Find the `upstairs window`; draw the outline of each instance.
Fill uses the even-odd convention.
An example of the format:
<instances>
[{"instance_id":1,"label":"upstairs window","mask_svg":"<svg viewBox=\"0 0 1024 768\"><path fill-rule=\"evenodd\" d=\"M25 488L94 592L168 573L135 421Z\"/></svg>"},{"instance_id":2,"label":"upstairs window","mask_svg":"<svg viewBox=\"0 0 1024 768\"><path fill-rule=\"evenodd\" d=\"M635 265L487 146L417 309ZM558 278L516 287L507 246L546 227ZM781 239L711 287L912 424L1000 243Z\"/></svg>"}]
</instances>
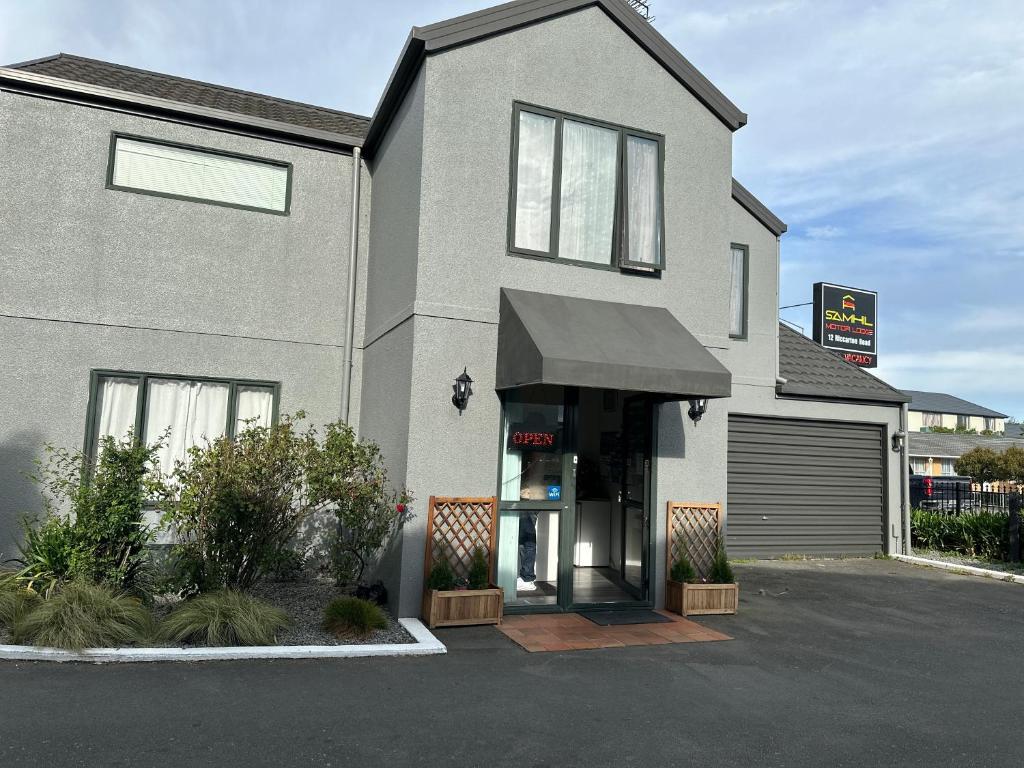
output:
<instances>
[{"instance_id":1,"label":"upstairs window","mask_svg":"<svg viewBox=\"0 0 1024 768\"><path fill-rule=\"evenodd\" d=\"M957 429L968 429L970 425L970 420L969 416L963 415L957 415Z\"/></svg>"},{"instance_id":2,"label":"upstairs window","mask_svg":"<svg viewBox=\"0 0 1024 768\"><path fill-rule=\"evenodd\" d=\"M539 108L516 105L511 212L510 251L518 254L562 259L591 265L655 272L664 267L663 179L663 137Z\"/></svg>"},{"instance_id":3,"label":"upstairs window","mask_svg":"<svg viewBox=\"0 0 1024 768\"><path fill-rule=\"evenodd\" d=\"M743 245L733 244L731 248L730 266L731 278L730 301L730 321L729 336L735 339L743 339L747 338L748 313L747 309L748 297L748 286L749 252L747 246Z\"/></svg>"},{"instance_id":4,"label":"upstairs window","mask_svg":"<svg viewBox=\"0 0 1024 768\"><path fill-rule=\"evenodd\" d=\"M115 134L112 139L111 155L108 173L108 188L280 214L289 213L291 164L189 146Z\"/></svg>"},{"instance_id":5,"label":"upstairs window","mask_svg":"<svg viewBox=\"0 0 1024 768\"><path fill-rule=\"evenodd\" d=\"M927 428L938 427L942 427L942 415L938 413L926 412L922 412L921 416L922 420L922 427Z\"/></svg>"},{"instance_id":6,"label":"upstairs window","mask_svg":"<svg viewBox=\"0 0 1024 768\"><path fill-rule=\"evenodd\" d=\"M122 440L130 431L147 444L154 443L167 433L163 446L158 450L158 464L163 474L173 472L175 460L185 460L189 448L225 435L233 438L249 426L269 426L276 421L279 387L277 383L242 380L180 377L154 374L97 371L93 373L89 420L89 453L95 457L101 439L106 436Z\"/></svg>"}]
</instances>

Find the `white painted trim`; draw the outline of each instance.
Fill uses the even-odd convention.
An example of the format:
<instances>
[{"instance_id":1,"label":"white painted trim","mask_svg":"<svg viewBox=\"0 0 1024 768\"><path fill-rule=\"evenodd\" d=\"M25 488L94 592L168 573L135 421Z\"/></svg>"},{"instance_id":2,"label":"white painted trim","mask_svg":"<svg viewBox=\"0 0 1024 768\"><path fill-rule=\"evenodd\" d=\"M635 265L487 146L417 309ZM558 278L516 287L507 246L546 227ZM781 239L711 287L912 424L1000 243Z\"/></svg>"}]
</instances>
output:
<instances>
[{"instance_id":1,"label":"white painted trim","mask_svg":"<svg viewBox=\"0 0 1024 768\"><path fill-rule=\"evenodd\" d=\"M950 562L935 560L914 556L895 554L891 557L899 561L913 564L932 567L967 575L980 576L1006 582L1024 584L1024 576L983 568Z\"/></svg>"},{"instance_id":2,"label":"white painted trim","mask_svg":"<svg viewBox=\"0 0 1024 768\"><path fill-rule=\"evenodd\" d=\"M197 661L272 659L295 659L415 656L446 654L446 648L418 619L404 618L398 620L417 642L401 644L372 644L325 646L206 647L198 648L98 648L76 652L57 649L15 645L0 645L0 659L14 660L63 662L72 661L97 663L114 662Z\"/></svg>"}]
</instances>

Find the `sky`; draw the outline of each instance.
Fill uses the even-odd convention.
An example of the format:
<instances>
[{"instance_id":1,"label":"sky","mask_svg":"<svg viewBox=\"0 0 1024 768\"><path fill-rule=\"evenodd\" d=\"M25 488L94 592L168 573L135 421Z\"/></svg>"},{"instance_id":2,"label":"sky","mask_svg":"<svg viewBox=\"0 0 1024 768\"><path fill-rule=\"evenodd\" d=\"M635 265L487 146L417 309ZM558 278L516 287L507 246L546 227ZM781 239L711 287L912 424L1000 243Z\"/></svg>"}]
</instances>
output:
<instances>
[{"instance_id":1,"label":"sky","mask_svg":"<svg viewBox=\"0 0 1024 768\"><path fill-rule=\"evenodd\" d=\"M879 366L876 373L897 387L947 392L1020 418L1024 416L1024 75L1024 12L1018 0L651 0L655 27L749 116L749 124L734 135L734 175L790 226L782 241L781 306L811 301L811 284L822 281L879 291ZM368 115L372 113L411 26L427 24L489 5L489 0L302 1L217 0L0 0L0 62L12 63L64 51ZM810 308L783 309L780 316L811 333Z\"/></svg>"}]
</instances>

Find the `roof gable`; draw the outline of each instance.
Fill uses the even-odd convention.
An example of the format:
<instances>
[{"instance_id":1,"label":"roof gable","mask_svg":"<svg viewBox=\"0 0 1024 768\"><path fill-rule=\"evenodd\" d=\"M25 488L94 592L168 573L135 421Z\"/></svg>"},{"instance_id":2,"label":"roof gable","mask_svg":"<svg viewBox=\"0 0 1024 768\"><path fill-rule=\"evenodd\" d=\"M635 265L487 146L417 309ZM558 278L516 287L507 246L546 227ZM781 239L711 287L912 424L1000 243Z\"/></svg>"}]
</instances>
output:
<instances>
[{"instance_id":1,"label":"roof gable","mask_svg":"<svg viewBox=\"0 0 1024 768\"><path fill-rule=\"evenodd\" d=\"M372 118L364 145L364 153L371 156L379 144L425 57L591 7L598 7L730 129L736 130L746 124L747 116L720 91L657 31L622 0L516 0L504 4L426 26L413 28Z\"/></svg>"}]
</instances>

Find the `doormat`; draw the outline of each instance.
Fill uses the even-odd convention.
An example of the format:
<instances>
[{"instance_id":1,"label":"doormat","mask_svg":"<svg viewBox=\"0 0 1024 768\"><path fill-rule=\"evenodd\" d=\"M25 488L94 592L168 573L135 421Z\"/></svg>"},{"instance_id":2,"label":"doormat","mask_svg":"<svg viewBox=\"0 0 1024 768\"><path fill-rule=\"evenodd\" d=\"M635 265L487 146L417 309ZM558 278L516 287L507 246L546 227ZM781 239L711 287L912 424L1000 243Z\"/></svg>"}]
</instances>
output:
<instances>
[{"instance_id":1,"label":"doormat","mask_svg":"<svg viewBox=\"0 0 1024 768\"><path fill-rule=\"evenodd\" d=\"M634 610L612 610L579 612L579 614L594 623L603 626L631 625L640 624L669 623L673 620L652 610L644 609Z\"/></svg>"}]
</instances>

